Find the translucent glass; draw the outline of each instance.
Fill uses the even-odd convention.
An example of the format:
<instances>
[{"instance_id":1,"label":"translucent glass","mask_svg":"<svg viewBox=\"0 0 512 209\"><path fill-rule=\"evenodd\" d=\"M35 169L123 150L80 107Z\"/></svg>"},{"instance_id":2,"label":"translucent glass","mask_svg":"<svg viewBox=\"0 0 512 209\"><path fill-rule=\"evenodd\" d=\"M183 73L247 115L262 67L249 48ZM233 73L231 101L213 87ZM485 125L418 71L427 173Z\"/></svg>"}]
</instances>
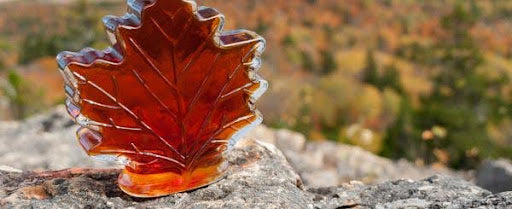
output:
<instances>
[{"instance_id":1,"label":"translucent glass","mask_svg":"<svg viewBox=\"0 0 512 209\"><path fill-rule=\"evenodd\" d=\"M269 85L256 74L261 62L260 57L265 45L264 40L256 34L247 30L222 31L224 17L214 9L196 6L193 1L181 0L128 0L128 14L121 17L108 16L103 19L112 47L102 51L87 48L77 53L63 52L58 55L59 66L66 82L65 91L68 97L67 104L68 112L82 127L77 132L78 141L89 155L104 159L117 159L125 164L125 168L120 175L118 181L120 188L130 195L142 197L155 197L193 189L212 183L222 177L227 167L225 155L244 131L262 121L262 117L253 105Z\"/></svg>"}]
</instances>

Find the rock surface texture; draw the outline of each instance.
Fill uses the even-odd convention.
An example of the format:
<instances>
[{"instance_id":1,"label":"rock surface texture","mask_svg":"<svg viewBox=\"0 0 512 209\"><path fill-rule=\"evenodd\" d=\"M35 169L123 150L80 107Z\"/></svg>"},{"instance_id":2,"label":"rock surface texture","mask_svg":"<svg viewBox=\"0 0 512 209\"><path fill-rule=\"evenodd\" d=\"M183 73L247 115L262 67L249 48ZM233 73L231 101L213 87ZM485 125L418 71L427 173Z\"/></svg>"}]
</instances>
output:
<instances>
[{"instance_id":1,"label":"rock surface texture","mask_svg":"<svg viewBox=\"0 0 512 209\"><path fill-rule=\"evenodd\" d=\"M304 191L299 177L288 164L285 158L274 146L251 140L243 140L229 156L231 166L226 177L218 182L207 187L186 193L182 193L161 198L151 199L140 199L129 197L119 190L115 183L119 170L101 170L97 172L79 169L54 173L12 173L2 172L0 179L0 206L8 208L124 208L128 207L155 208L167 207L173 208L291 208L312 207L308 192Z\"/></svg>"},{"instance_id":2,"label":"rock surface texture","mask_svg":"<svg viewBox=\"0 0 512 209\"><path fill-rule=\"evenodd\" d=\"M315 187L336 186L352 180L357 180L366 183L378 183L401 178L405 178L418 180L437 174L453 176L463 176L445 169L437 169L426 167L418 167L408 162L403 161L395 162L375 155L358 147L346 145L341 145L326 141L322 142L307 142L306 138L301 134L286 130L274 130L263 126L259 126L249 133L246 138L254 139L273 144L282 151L290 164L303 180L306 187ZM76 141L75 133L78 127L70 119L62 105L45 114L38 115L23 122L0 122L0 165L23 170L57 170L75 167L110 168L117 165L112 163L96 161L86 155Z\"/></svg>"},{"instance_id":3,"label":"rock surface texture","mask_svg":"<svg viewBox=\"0 0 512 209\"><path fill-rule=\"evenodd\" d=\"M284 154L293 168L297 171L307 187L319 187L336 186L352 180L357 180L366 183L380 183L391 180L403 178L416 179L416 180L429 177L436 174L465 177L464 175L442 168L418 167L408 162L404 161L394 162L388 159L380 157L358 147L346 145L338 144L329 141L311 142L306 143L305 137L301 134L286 130L278 130L274 132L261 125L257 130L253 132L247 137L260 140L265 139L272 139L272 135L267 137L253 136L254 133L264 132L273 133L273 141L268 141L277 146Z\"/></svg>"},{"instance_id":4,"label":"rock surface texture","mask_svg":"<svg viewBox=\"0 0 512 209\"><path fill-rule=\"evenodd\" d=\"M485 161L480 167L477 172L476 179L476 184L493 192L512 191L512 164L510 161L503 159L493 161Z\"/></svg>"},{"instance_id":5,"label":"rock surface texture","mask_svg":"<svg viewBox=\"0 0 512 209\"><path fill-rule=\"evenodd\" d=\"M229 155L230 166L226 177L211 185L192 191L160 198L144 199L129 197L119 190L115 183L119 170L109 164L95 163L85 156L75 143L73 134L75 127L70 123L62 109L59 108L53 112L33 118L25 122L12 122L0 124L0 166L0 187L0 208L259 208L512 208L512 191L495 194L461 179L459 174L446 170L435 170L431 168L420 168L405 162L396 163L373 155L358 148L322 142L308 143L302 135L285 130L276 131L260 126L245 139L240 141ZM41 171L45 169L61 169L67 167L93 167L94 169L76 168L58 171ZM406 178L417 180L390 180ZM250 138L262 139L259 142ZM445 175L433 175L440 172ZM357 179L362 181L351 181Z\"/></svg>"}]
</instances>

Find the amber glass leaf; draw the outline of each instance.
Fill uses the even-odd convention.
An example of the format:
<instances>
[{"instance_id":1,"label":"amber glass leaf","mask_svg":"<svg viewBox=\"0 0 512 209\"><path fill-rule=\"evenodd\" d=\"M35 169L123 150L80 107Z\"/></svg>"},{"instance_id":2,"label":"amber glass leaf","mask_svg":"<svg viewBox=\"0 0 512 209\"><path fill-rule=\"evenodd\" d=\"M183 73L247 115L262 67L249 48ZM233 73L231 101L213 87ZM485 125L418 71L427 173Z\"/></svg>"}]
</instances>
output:
<instances>
[{"instance_id":1,"label":"amber glass leaf","mask_svg":"<svg viewBox=\"0 0 512 209\"><path fill-rule=\"evenodd\" d=\"M211 8L196 6L195 2L186 0L128 0L129 12L121 17L108 16L103 19L112 47L102 51L87 48L77 53L65 52L58 55L58 62L66 82L65 91L68 97L67 103L68 113L83 127L77 131L78 141L88 154L100 158L112 156L127 163L118 180L121 189L131 195L143 197L160 196L193 189L206 185L220 178L226 168L224 155L244 130L261 122L262 118L252 104L266 89L268 84L255 73L261 62L259 57L265 46L264 40L255 33L243 30L231 31L222 31L224 18L219 12Z\"/></svg>"}]
</instances>

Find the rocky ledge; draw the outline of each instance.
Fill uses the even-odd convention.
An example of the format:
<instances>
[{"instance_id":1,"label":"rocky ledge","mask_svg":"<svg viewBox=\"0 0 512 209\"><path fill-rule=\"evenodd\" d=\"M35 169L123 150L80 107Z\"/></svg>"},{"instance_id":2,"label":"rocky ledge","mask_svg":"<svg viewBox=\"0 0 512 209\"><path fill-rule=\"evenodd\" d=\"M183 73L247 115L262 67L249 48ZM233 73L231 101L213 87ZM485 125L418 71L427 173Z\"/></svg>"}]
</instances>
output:
<instances>
[{"instance_id":1,"label":"rocky ledge","mask_svg":"<svg viewBox=\"0 0 512 209\"><path fill-rule=\"evenodd\" d=\"M172 195L166 197L149 199L132 198L122 193L114 183L119 170L115 169L75 169L51 172L14 172L0 171L0 206L7 208L169 208L508 208L512 207L512 192L494 194L458 178L437 175L420 181L402 180L387 182L371 186L367 186L360 182L350 182L337 187L311 188L305 189L299 175L294 171L280 151L274 145L252 140L242 140L228 157L231 165L225 178L209 186L189 192Z\"/></svg>"},{"instance_id":2,"label":"rocky ledge","mask_svg":"<svg viewBox=\"0 0 512 209\"><path fill-rule=\"evenodd\" d=\"M307 143L303 136L286 130L275 131L264 127L259 127L245 139L240 141L229 155L230 166L226 177L211 185L192 191L159 198L144 199L127 196L114 184L119 170L107 164L95 164L75 149L72 133L74 128L60 108L50 113L22 122L0 123L0 166L0 183L0 208L512 208L512 192L493 193L464 180L465 175L445 169L418 167L406 162L395 162L375 156L357 148L325 142ZM57 169L61 167L91 167L90 169L78 168L56 171L42 171ZM33 171L23 171L18 168ZM400 180L391 179L409 178ZM261 139L265 142L253 139Z\"/></svg>"}]
</instances>

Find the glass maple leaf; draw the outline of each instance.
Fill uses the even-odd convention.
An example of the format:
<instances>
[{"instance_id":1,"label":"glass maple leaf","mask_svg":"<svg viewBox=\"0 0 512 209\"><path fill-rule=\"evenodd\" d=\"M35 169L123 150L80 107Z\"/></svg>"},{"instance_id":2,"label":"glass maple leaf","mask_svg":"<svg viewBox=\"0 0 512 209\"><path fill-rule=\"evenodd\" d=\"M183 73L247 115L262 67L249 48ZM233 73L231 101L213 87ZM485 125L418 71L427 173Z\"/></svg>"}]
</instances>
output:
<instances>
[{"instance_id":1,"label":"glass maple leaf","mask_svg":"<svg viewBox=\"0 0 512 209\"><path fill-rule=\"evenodd\" d=\"M69 113L81 127L77 132L78 141L88 154L100 158L111 157L125 162L125 167L118 179L119 188L131 195L142 197L155 197L193 189L212 183L222 177L227 165L224 156L243 132L262 121L262 117L253 104L267 89L267 82L255 74L261 63L260 57L265 45L264 39L253 32L244 30L222 31L224 17L215 9L197 6L193 0L128 0L128 13L121 17L108 16L103 19L112 47L102 51L87 48L77 53L63 52L58 55L57 60L66 83L65 90L68 97L66 104Z\"/></svg>"}]
</instances>

